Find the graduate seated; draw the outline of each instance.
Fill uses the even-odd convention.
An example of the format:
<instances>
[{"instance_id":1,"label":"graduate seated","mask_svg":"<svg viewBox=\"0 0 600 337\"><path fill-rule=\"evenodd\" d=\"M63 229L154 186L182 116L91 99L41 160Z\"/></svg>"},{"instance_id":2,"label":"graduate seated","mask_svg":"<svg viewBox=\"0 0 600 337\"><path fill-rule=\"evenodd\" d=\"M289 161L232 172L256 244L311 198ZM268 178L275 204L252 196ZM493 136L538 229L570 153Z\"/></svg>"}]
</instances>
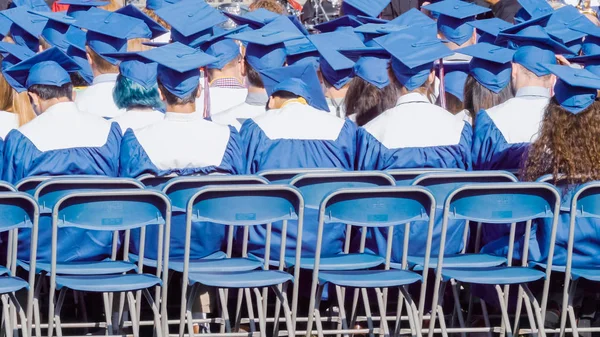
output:
<instances>
[{"instance_id":1,"label":"graduate seated","mask_svg":"<svg viewBox=\"0 0 600 337\"><path fill-rule=\"evenodd\" d=\"M106 118L113 118L123 114L125 110L116 106L112 95L119 72L117 59L105 56L106 53L124 52L128 51L128 40L138 38L150 38L152 34L146 23L142 20L124 15L95 8L92 8L86 12L79 15L77 25L87 30L86 37L86 48L87 57L92 69L94 78L92 84L76 96L77 107L82 111Z\"/></svg>"},{"instance_id":2,"label":"graduate seated","mask_svg":"<svg viewBox=\"0 0 600 337\"><path fill-rule=\"evenodd\" d=\"M164 107L159 94L157 81L157 64L148 60L136 53L125 53L114 57L123 59L119 65L119 73L113 93L113 98L116 105L119 109L125 109L126 112L122 115L112 119L112 121L118 123L124 134L129 129L136 130L164 119L164 113L161 111Z\"/></svg>"},{"instance_id":3,"label":"graduate seated","mask_svg":"<svg viewBox=\"0 0 600 337\"><path fill-rule=\"evenodd\" d=\"M276 169L313 168L336 168L344 170L354 170L356 127L353 122L337 118L328 112L328 107L313 65L307 64L264 70L261 77L269 96L268 111L261 116L247 120L242 127L241 135L243 140L247 174L255 174L261 170ZM305 216L302 253L308 256L314 253L317 229L317 209L305 209ZM323 256L339 253L342 249L345 225L339 225L328 232L323 244ZM250 227L249 250L261 254L255 247L263 247L262 241L266 232L266 228ZM273 242L278 242L281 228L280 224L273 224ZM294 223L290 221L288 225L288 240L295 240ZM296 245L288 244L288 252L293 252ZM278 249L274 249L271 254L277 254Z\"/></svg>"},{"instance_id":4,"label":"graduate seated","mask_svg":"<svg viewBox=\"0 0 600 337\"><path fill-rule=\"evenodd\" d=\"M77 64L57 48L52 48L10 67L5 72L26 88L34 109L38 116L30 122L15 130L10 131L5 141L2 179L13 184L26 177L49 175L90 175L117 176L121 132L118 126L95 115L80 113L72 99L73 90L69 73L80 70ZM67 261L96 259L111 256L112 233L92 233L79 229L67 228L59 232L59 249L65 249L58 254ZM50 248L51 230L49 217L40 218L38 258L43 261L50 261ZM29 234L25 231L19 232L20 258L28 260L29 242Z\"/></svg>"},{"instance_id":5,"label":"graduate seated","mask_svg":"<svg viewBox=\"0 0 600 337\"><path fill-rule=\"evenodd\" d=\"M544 28L531 21L510 28L500 33L499 37L520 44L512 58L512 73L511 77L513 88L516 92L515 97L497 106L477 112L474 124L474 133L472 153L473 165L474 170L518 170L521 166L523 154L531 142L536 139L540 122L551 96L551 89L554 82L554 75L545 68L543 64L556 64L556 54L571 54L570 50L565 46L551 38Z\"/></svg>"}]
</instances>

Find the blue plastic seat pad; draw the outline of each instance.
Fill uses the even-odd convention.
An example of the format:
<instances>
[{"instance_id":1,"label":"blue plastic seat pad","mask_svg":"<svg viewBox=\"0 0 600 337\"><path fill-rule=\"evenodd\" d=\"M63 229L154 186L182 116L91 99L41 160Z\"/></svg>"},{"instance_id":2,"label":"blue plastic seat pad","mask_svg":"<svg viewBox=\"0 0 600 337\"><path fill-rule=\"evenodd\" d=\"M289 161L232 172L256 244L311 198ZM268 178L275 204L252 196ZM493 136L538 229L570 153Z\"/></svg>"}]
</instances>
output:
<instances>
[{"instance_id":1,"label":"blue plastic seat pad","mask_svg":"<svg viewBox=\"0 0 600 337\"><path fill-rule=\"evenodd\" d=\"M319 271L319 281L321 284L330 283L339 286L361 288L381 288L403 286L423 281L420 275L410 271L402 270L354 270L352 271Z\"/></svg>"},{"instance_id":2,"label":"blue plastic seat pad","mask_svg":"<svg viewBox=\"0 0 600 337\"><path fill-rule=\"evenodd\" d=\"M74 290L81 291L102 293L105 292L114 292L133 291L145 289L162 284L161 280L154 275L142 274L125 274L121 275L103 275L65 276L57 276L56 281L58 291L64 287Z\"/></svg>"},{"instance_id":3,"label":"blue plastic seat pad","mask_svg":"<svg viewBox=\"0 0 600 337\"><path fill-rule=\"evenodd\" d=\"M256 288L272 286L282 284L289 281L293 281L293 276L285 272L273 270L254 270L252 271L217 273L209 273L205 272L199 273L190 273L188 277L191 285L198 283L212 287L225 288Z\"/></svg>"},{"instance_id":4,"label":"blue plastic seat pad","mask_svg":"<svg viewBox=\"0 0 600 337\"><path fill-rule=\"evenodd\" d=\"M571 270L572 278L575 280L581 278L592 281L599 282L600 282L600 267L596 267L592 268L574 268Z\"/></svg>"},{"instance_id":5,"label":"blue plastic seat pad","mask_svg":"<svg viewBox=\"0 0 600 337\"><path fill-rule=\"evenodd\" d=\"M321 257L320 261L319 270L356 270L373 268L381 265L385 263L385 258L372 254L363 253L365 254L355 253L357 254L342 254L331 256ZM305 258L301 258L300 265L302 269L314 270L315 259L310 257ZM292 267L295 263L295 259L291 257L286 259L286 263Z\"/></svg>"},{"instance_id":6,"label":"blue plastic seat pad","mask_svg":"<svg viewBox=\"0 0 600 337\"><path fill-rule=\"evenodd\" d=\"M255 270L260 268L264 265L260 261L247 258L232 258L230 259L203 259L192 261L190 261L189 268L189 272L212 272L216 273L225 272L238 272ZM183 261L169 261L169 269L179 272L183 272L184 266Z\"/></svg>"},{"instance_id":7,"label":"blue plastic seat pad","mask_svg":"<svg viewBox=\"0 0 600 337\"><path fill-rule=\"evenodd\" d=\"M29 288L29 284L25 281L20 278L16 277L11 277L5 276L7 277L0 277L0 294L5 294L18 291L22 289L27 289Z\"/></svg>"},{"instance_id":8,"label":"blue plastic seat pad","mask_svg":"<svg viewBox=\"0 0 600 337\"><path fill-rule=\"evenodd\" d=\"M137 270L137 267L134 263L125 261L119 261L105 260L103 261L77 262L66 262L57 264L57 274L62 275L103 275L120 274ZM36 264L36 273L47 272L45 273L50 273L51 269L51 263L39 261ZM29 263L20 260L16 263L25 270L29 271Z\"/></svg>"},{"instance_id":9,"label":"blue plastic seat pad","mask_svg":"<svg viewBox=\"0 0 600 337\"><path fill-rule=\"evenodd\" d=\"M0 276L9 275L11 274L9 269L8 269L4 266L0 266Z\"/></svg>"},{"instance_id":10,"label":"blue plastic seat pad","mask_svg":"<svg viewBox=\"0 0 600 337\"><path fill-rule=\"evenodd\" d=\"M526 283L540 280L545 278L545 273L536 269L525 267L490 267L488 268L444 268L442 271L442 275L445 281L452 279L462 282L476 284L502 285Z\"/></svg>"},{"instance_id":11,"label":"blue plastic seat pad","mask_svg":"<svg viewBox=\"0 0 600 337\"><path fill-rule=\"evenodd\" d=\"M227 257L226 253L219 251L205 257L199 260L216 260L228 258ZM155 268L157 267L157 260L147 257L145 257L143 262L144 266ZM129 256L129 260L135 263L139 262L139 256L130 252ZM169 266L171 269L171 263L178 261L182 261L181 259L173 258L169 258ZM193 259L189 262L192 263Z\"/></svg>"},{"instance_id":12,"label":"blue plastic seat pad","mask_svg":"<svg viewBox=\"0 0 600 337\"><path fill-rule=\"evenodd\" d=\"M443 268L483 268L499 266L505 264L507 261L505 257L497 256L486 254L462 254L458 255L444 256L443 263ZM409 267L414 270L421 271L423 270L424 260L424 256L408 256L407 259ZM429 268L436 268L438 263L438 258L437 257L430 257L429 264ZM396 269L402 269L401 264L399 263L392 263L389 267Z\"/></svg>"}]
</instances>

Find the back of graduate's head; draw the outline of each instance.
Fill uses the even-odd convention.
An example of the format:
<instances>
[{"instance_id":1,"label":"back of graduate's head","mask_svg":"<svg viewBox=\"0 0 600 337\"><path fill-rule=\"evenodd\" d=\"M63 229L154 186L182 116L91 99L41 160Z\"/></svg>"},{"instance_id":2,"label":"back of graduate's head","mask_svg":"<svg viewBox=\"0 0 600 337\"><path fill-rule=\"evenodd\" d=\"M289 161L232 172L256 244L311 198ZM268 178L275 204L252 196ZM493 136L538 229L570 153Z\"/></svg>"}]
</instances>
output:
<instances>
[{"instance_id":1,"label":"back of graduate's head","mask_svg":"<svg viewBox=\"0 0 600 337\"><path fill-rule=\"evenodd\" d=\"M503 103L515 96L514 95L513 87L510 83L497 93L487 88L479 82L471 75L469 75L465 83L464 94L464 107L473 119L474 123L476 115L479 111L488 109Z\"/></svg>"},{"instance_id":2,"label":"back of graduate's head","mask_svg":"<svg viewBox=\"0 0 600 337\"><path fill-rule=\"evenodd\" d=\"M118 66L109 62L93 50L88 46L86 48L88 60L91 66L95 76L102 75L100 74L118 73Z\"/></svg>"},{"instance_id":3,"label":"back of graduate's head","mask_svg":"<svg viewBox=\"0 0 600 337\"><path fill-rule=\"evenodd\" d=\"M167 89L161 82L158 78L158 89L160 96L161 100L167 105L167 109L174 106L180 106L194 104L195 107L195 101L200 95L200 88L199 84L192 90L187 94L181 97L173 93Z\"/></svg>"},{"instance_id":4,"label":"back of graduate's head","mask_svg":"<svg viewBox=\"0 0 600 337\"><path fill-rule=\"evenodd\" d=\"M402 70L394 68L394 60L392 60L392 67L390 68L389 75L392 82L398 89L399 96L405 95L409 93L419 93L426 96L430 91L431 87L435 80L435 73L433 67L433 63L411 69L403 68ZM398 62L401 68L403 67L402 63Z\"/></svg>"},{"instance_id":5,"label":"back of graduate's head","mask_svg":"<svg viewBox=\"0 0 600 337\"><path fill-rule=\"evenodd\" d=\"M35 114L27 93L27 92L16 93L18 92L11 87L4 77L2 73L0 73L0 110L15 113L18 117L20 126L25 124L34 118Z\"/></svg>"},{"instance_id":6,"label":"back of graduate's head","mask_svg":"<svg viewBox=\"0 0 600 337\"><path fill-rule=\"evenodd\" d=\"M397 84L391 83L383 88L379 88L360 77L356 77L350 82L344 103L347 116L353 116L359 126L363 126L378 116L385 111L392 108L396 105L399 94Z\"/></svg>"},{"instance_id":7,"label":"back of graduate's head","mask_svg":"<svg viewBox=\"0 0 600 337\"><path fill-rule=\"evenodd\" d=\"M267 110L275 109L279 109L283 107L286 102L293 100L303 99L302 97L296 94L289 91L281 90L275 92L271 94L267 103Z\"/></svg>"},{"instance_id":8,"label":"back of graduate's head","mask_svg":"<svg viewBox=\"0 0 600 337\"><path fill-rule=\"evenodd\" d=\"M121 109L161 109L163 106L159 92L158 84L154 84L146 87L122 75L118 75L113 93L113 98L117 107ZM172 102L176 102L173 99Z\"/></svg>"},{"instance_id":9,"label":"back of graduate's head","mask_svg":"<svg viewBox=\"0 0 600 337\"><path fill-rule=\"evenodd\" d=\"M243 59L240 52L240 46L233 40L227 39L223 39L212 43L203 49L205 49L206 54L210 55L218 59L218 61L210 64L207 67L209 80L213 81L219 78L234 78L241 82L243 78L242 74L243 66Z\"/></svg>"},{"instance_id":10,"label":"back of graduate's head","mask_svg":"<svg viewBox=\"0 0 600 337\"><path fill-rule=\"evenodd\" d=\"M261 77L258 71L248 63L248 61L244 58L243 66L242 71L242 76L245 76L249 85L253 87L258 88L264 89L264 85Z\"/></svg>"},{"instance_id":11,"label":"back of graduate's head","mask_svg":"<svg viewBox=\"0 0 600 337\"><path fill-rule=\"evenodd\" d=\"M512 65L512 85L516 91L521 88L529 86L537 86L546 88L550 88L553 86L556 79L554 75L549 73L541 72L536 72L538 71L528 69L527 67L521 64L514 62Z\"/></svg>"}]
</instances>

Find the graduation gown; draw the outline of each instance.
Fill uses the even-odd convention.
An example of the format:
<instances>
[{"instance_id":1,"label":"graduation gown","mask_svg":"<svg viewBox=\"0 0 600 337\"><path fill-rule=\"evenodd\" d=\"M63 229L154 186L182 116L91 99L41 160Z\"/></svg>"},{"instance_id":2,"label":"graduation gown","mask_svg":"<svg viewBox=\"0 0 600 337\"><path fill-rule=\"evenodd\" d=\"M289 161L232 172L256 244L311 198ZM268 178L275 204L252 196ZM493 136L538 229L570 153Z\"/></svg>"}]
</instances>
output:
<instances>
[{"instance_id":1,"label":"graduation gown","mask_svg":"<svg viewBox=\"0 0 600 337\"><path fill-rule=\"evenodd\" d=\"M163 120L138 130L128 130L123 137L120 161L121 165L120 175L126 177L135 177L147 173L159 176L178 176L220 174L240 174L243 170L243 161L239 135L234 128L220 125L203 119L201 113L177 113L167 112ZM225 236L225 226L202 222L193 223L191 254L191 258L201 258L220 250ZM171 242L170 256L175 259L182 259L184 255L185 231L185 210L174 206L172 217ZM146 247L146 257L156 260L158 229L155 225L147 228ZM137 252L138 248L133 240L132 251ZM133 239L140 232L136 232L132 234Z\"/></svg>"},{"instance_id":2,"label":"graduation gown","mask_svg":"<svg viewBox=\"0 0 600 337\"><path fill-rule=\"evenodd\" d=\"M164 119L164 113L160 111L147 108L145 109L137 109L127 110L124 114L114 118L110 121L118 123L123 133L125 133L129 129L136 130L144 127Z\"/></svg>"},{"instance_id":3,"label":"graduation gown","mask_svg":"<svg viewBox=\"0 0 600 337\"><path fill-rule=\"evenodd\" d=\"M94 175L117 176L121 133L119 126L96 116L81 113L73 102L57 103L35 119L18 129L10 131L5 140L3 159L4 168L2 174L3 180L13 183L30 176L51 175ZM91 231L72 228L60 228L58 233L59 257L60 261L92 260L110 256L112 241L112 233ZM38 256L41 261L50 261L51 246L51 223L50 214L43 214L40 218ZM19 234L19 259L29 260L29 230L22 230Z\"/></svg>"},{"instance_id":4,"label":"graduation gown","mask_svg":"<svg viewBox=\"0 0 600 337\"><path fill-rule=\"evenodd\" d=\"M266 105L269 98L266 94L252 93L248 93L245 102L215 115L210 116L213 122L223 125L230 125L236 128L236 130L240 131L243 123L248 119L258 117L266 112Z\"/></svg>"},{"instance_id":5,"label":"graduation gown","mask_svg":"<svg viewBox=\"0 0 600 337\"><path fill-rule=\"evenodd\" d=\"M472 128L469 124L445 110L429 102L426 97L418 93L410 93L399 98L397 106L381 114L358 131L357 148L357 170L381 170L411 168L454 168L470 170L471 166L470 154L472 134ZM445 253L451 254L458 253L463 247L463 234L465 222L449 222ZM414 222L411 227L409 252L424 253L426 244L427 222ZM368 239L375 243L367 247L373 252L384 256L386 251L387 229L368 230ZM394 244L392 248L392 260L401 263L404 227L400 226L394 229ZM433 235L432 253L437 253L441 229L441 208L439 208L436 217L436 224Z\"/></svg>"},{"instance_id":6,"label":"graduation gown","mask_svg":"<svg viewBox=\"0 0 600 337\"><path fill-rule=\"evenodd\" d=\"M88 87L76 95L75 101L80 111L89 113L98 116L110 119L121 115L125 113L125 109L119 109L114 102L113 96L113 92L118 74L103 74L94 78L92 85Z\"/></svg>"},{"instance_id":7,"label":"graduation gown","mask_svg":"<svg viewBox=\"0 0 600 337\"><path fill-rule=\"evenodd\" d=\"M356 125L350 121L338 118L331 114L297 102L285 104L281 109L267 111L264 115L246 121L242 128L241 135L243 140L247 174L255 174L260 171L274 169L307 168L336 168L346 170L354 170L354 164L356 137ZM314 256L316 242L318 210L307 207L305 211L302 250L303 256ZM324 234L322 256L330 256L341 252L345 235L345 224L330 224ZM266 231L266 227L253 226L249 232L249 251L262 256ZM295 252L297 232L297 223L288 221L287 256L294 256ZM276 247L281 239L281 223L274 223L272 233L272 258L276 259L280 250ZM241 236L238 236L239 247L241 247Z\"/></svg>"}]
</instances>

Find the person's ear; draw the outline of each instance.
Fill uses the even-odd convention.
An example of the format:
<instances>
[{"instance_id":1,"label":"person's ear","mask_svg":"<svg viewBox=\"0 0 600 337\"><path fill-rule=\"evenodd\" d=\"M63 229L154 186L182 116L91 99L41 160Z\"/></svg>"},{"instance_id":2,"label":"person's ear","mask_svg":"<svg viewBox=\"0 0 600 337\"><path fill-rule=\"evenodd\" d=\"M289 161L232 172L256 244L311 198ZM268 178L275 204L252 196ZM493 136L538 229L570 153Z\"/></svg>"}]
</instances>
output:
<instances>
[{"instance_id":1,"label":"person's ear","mask_svg":"<svg viewBox=\"0 0 600 337\"><path fill-rule=\"evenodd\" d=\"M201 86L199 86L199 87L196 94L196 98L200 98L202 94L202 91L205 89Z\"/></svg>"},{"instance_id":2,"label":"person's ear","mask_svg":"<svg viewBox=\"0 0 600 337\"><path fill-rule=\"evenodd\" d=\"M242 77L247 77L248 75L248 71L246 65L246 63L242 57L241 62L240 70Z\"/></svg>"},{"instance_id":3,"label":"person's ear","mask_svg":"<svg viewBox=\"0 0 600 337\"><path fill-rule=\"evenodd\" d=\"M516 63L512 63L511 76L512 80L515 80L517 77L518 71L519 73L519 68L517 64Z\"/></svg>"},{"instance_id":4,"label":"person's ear","mask_svg":"<svg viewBox=\"0 0 600 337\"><path fill-rule=\"evenodd\" d=\"M86 46L86 57L88 61L89 64L92 65L93 65L93 61L90 55L90 48Z\"/></svg>"},{"instance_id":5,"label":"person's ear","mask_svg":"<svg viewBox=\"0 0 600 337\"><path fill-rule=\"evenodd\" d=\"M471 38L470 39L470 44L476 44L477 40L477 34L475 29L473 29L473 33Z\"/></svg>"},{"instance_id":6,"label":"person's ear","mask_svg":"<svg viewBox=\"0 0 600 337\"><path fill-rule=\"evenodd\" d=\"M41 114L40 100L38 95L34 93L30 92L27 92L30 99L31 104L34 111L37 115Z\"/></svg>"},{"instance_id":7,"label":"person's ear","mask_svg":"<svg viewBox=\"0 0 600 337\"><path fill-rule=\"evenodd\" d=\"M436 76L435 75L435 71L432 69L430 72L430 73L427 80L428 86L433 85L431 84L435 83L435 80Z\"/></svg>"},{"instance_id":8,"label":"person's ear","mask_svg":"<svg viewBox=\"0 0 600 337\"><path fill-rule=\"evenodd\" d=\"M164 102L165 100L165 96L164 96L162 91L159 86L158 91L160 99L160 100ZM200 91L199 89L198 92Z\"/></svg>"},{"instance_id":9,"label":"person's ear","mask_svg":"<svg viewBox=\"0 0 600 337\"><path fill-rule=\"evenodd\" d=\"M276 109L276 101L274 97L272 96L269 97L268 105L268 109Z\"/></svg>"}]
</instances>

